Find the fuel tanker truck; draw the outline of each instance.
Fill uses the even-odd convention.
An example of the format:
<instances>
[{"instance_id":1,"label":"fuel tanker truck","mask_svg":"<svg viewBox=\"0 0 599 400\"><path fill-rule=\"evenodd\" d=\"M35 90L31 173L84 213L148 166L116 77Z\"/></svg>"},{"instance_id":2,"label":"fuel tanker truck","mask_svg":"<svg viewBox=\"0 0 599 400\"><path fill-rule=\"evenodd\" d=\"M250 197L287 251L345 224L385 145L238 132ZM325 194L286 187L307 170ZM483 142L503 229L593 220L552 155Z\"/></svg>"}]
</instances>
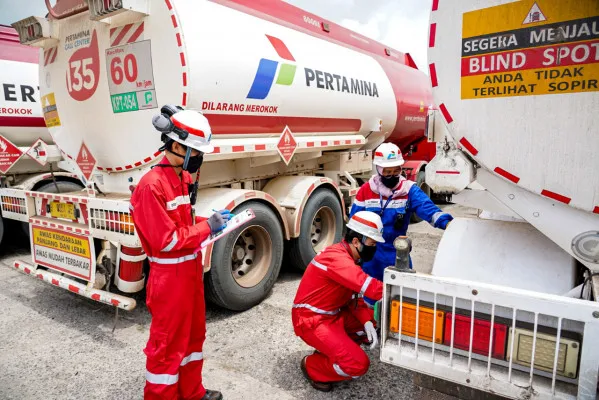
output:
<instances>
[{"instance_id":1,"label":"fuel tanker truck","mask_svg":"<svg viewBox=\"0 0 599 400\"><path fill-rule=\"evenodd\" d=\"M474 0L434 1L431 11L429 41L429 68L435 107L428 112L427 135L437 146L437 155L426 168L426 180L433 191L454 194L452 201L480 209L478 218L456 218L442 236L431 275L402 273L402 264L386 269L382 319L381 361L420 372L419 380L450 392L458 386L461 394L465 387L517 399L597 399L599 356L599 156L599 3L595 0ZM398 257L409 250L397 240Z\"/></svg>"},{"instance_id":2,"label":"fuel tanker truck","mask_svg":"<svg viewBox=\"0 0 599 400\"><path fill-rule=\"evenodd\" d=\"M2 187L11 187L29 190L51 192L81 190L82 186L76 175L60 170L58 164L62 159L59 149L54 145L43 118L38 86L38 50L21 44L17 32L9 26L0 25L0 69L2 73L0 79L0 179ZM18 221L26 221L22 224L28 234L27 219L20 217L19 211L24 210L25 204L18 200L2 197L3 216L10 213L12 217ZM0 219L0 243L6 230L4 219Z\"/></svg>"},{"instance_id":3,"label":"fuel tanker truck","mask_svg":"<svg viewBox=\"0 0 599 400\"><path fill-rule=\"evenodd\" d=\"M201 172L195 215L209 216L214 210L226 208L236 213L251 208L256 218L203 249L207 297L215 303L233 310L244 310L260 302L274 285L285 256L286 264L304 269L316 252L340 239L345 215L359 187L358 180L371 174L372 149L389 137L407 147L424 139L424 123L432 97L429 78L418 70L411 57L281 1L235 0L92 0L86 1L58 0L46 18L30 17L13 24L23 44L40 48L40 61L46 52L51 52L51 62L40 62L40 91L44 104L44 117L52 139L67 161L63 167L83 180L86 189L76 194L48 194L30 190L2 189L2 197L22 205L17 211L3 204L4 216L30 222L32 261L16 261L13 267L32 277L99 302L130 310L137 305L131 294L144 289L145 257L130 215L129 200L137 181L160 160L160 134L154 130L151 121L165 103L202 111L211 124L215 153L206 156ZM414 161L409 165L414 180L426 162Z\"/></svg>"}]
</instances>

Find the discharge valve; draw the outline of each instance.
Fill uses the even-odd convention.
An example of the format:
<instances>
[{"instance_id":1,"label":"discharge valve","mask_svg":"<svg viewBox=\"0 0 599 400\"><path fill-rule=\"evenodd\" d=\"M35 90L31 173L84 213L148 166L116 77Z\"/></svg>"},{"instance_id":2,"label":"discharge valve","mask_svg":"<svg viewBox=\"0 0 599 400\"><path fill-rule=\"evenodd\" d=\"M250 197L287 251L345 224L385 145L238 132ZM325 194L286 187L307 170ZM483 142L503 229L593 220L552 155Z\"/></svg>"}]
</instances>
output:
<instances>
[{"instance_id":1,"label":"discharge valve","mask_svg":"<svg viewBox=\"0 0 599 400\"><path fill-rule=\"evenodd\" d=\"M395 265L391 267L400 272L411 273L415 273L416 270L410 269L409 262L409 255L412 248L412 244L410 239L406 236L399 236L394 240L393 244L396 250L396 254Z\"/></svg>"}]
</instances>

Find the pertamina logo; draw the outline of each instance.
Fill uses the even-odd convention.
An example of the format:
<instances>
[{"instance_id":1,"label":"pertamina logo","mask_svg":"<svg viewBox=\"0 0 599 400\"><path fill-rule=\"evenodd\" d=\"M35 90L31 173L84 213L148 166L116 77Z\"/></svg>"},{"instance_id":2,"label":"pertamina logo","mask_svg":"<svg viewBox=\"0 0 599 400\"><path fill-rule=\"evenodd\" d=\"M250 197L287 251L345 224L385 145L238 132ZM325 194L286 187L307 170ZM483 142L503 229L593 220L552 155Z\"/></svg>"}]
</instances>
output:
<instances>
[{"instance_id":1,"label":"pertamina logo","mask_svg":"<svg viewBox=\"0 0 599 400\"><path fill-rule=\"evenodd\" d=\"M304 67L306 86L333 91L343 92L373 97L379 97L378 89L376 83L365 80L352 78L339 74ZM271 89L276 75L276 83L280 85L284 85L288 86L292 84L296 73L296 65L286 63L282 62L279 69L279 62L270 59L262 58L259 63L258 69L252 85L246 98L262 100L267 97ZM266 36L272 45L280 58L288 61L295 62L295 59L285 44L281 39L266 34Z\"/></svg>"},{"instance_id":2,"label":"pertamina logo","mask_svg":"<svg viewBox=\"0 0 599 400\"><path fill-rule=\"evenodd\" d=\"M279 62L264 58L262 58L259 63L258 69L252 85L246 98L257 99L265 99L268 95L277 74ZM293 83L296 71L296 65L286 63L282 63L278 75L276 83L280 85L284 85L289 86ZM288 61L295 62L295 59L283 41L267 34L266 36L272 45L280 58Z\"/></svg>"},{"instance_id":3,"label":"pertamina logo","mask_svg":"<svg viewBox=\"0 0 599 400\"><path fill-rule=\"evenodd\" d=\"M293 86L297 70L296 60L286 44L279 38L265 34L266 37L282 61L278 61L267 58L260 58L255 76L246 97L253 100L265 100L269 95L274 84L284 86ZM303 67L305 75L305 85L310 88L321 89L371 97L379 97L377 83L366 80L349 77L343 75L310 68ZM278 114L279 105L266 105L247 103L236 103L205 101L202 104L202 111L243 112L257 113Z\"/></svg>"}]
</instances>

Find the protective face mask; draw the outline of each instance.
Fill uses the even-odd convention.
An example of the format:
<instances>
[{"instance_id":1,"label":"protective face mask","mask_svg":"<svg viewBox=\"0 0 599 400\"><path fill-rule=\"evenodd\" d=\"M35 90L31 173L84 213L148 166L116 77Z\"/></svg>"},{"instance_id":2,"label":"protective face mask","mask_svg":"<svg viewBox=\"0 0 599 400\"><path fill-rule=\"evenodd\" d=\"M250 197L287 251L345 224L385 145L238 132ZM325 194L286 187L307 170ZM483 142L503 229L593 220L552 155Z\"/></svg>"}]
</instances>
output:
<instances>
[{"instance_id":1,"label":"protective face mask","mask_svg":"<svg viewBox=\"0 0 599 400\"><path fill-rule=\"evenodd\" d=\"M399 175L395 176L382 176L381 174L381 181L384 185L390 189L392 189L396 187L398 183L399 183L400 177Z\"/></svg>"},{"instance_id":2,"label":"protective face mask","mask_svg":"<svg viewBox=\"0 0 599 400\"><path fill-rule=\"evenodd\" d=\"M186 166L185 162L180 166L191 174L193 174L197 172L201 166L203 162L203 156L204 154L200 152L200 154L188 158L187 164ZM185 160L186 156L170 151L174 154L179 157L184 159Z\"/></svg>"},{"instance_id":3,"label":"protective face mask","mask_svg":"<svg viewBox=\"0 0 599 400\"><path fill-rule=\"evenodd\" d=\"M363 262L367 262L372 260L374 257L376 250L376 245L372 246L368 246L363 243L362 242L360 250L358 248L358 252L360 256L360 260Z\"/></svg>"},{"instance_id":4,"label":"protective face mask","mask_svg":"<svg viewBox=\"0 0 599 400\"><path fill-rule=\"evenodd\" d=\"M203 153L200 153L199 155L191 157L189 159L186 170L191 174L193 174L197 172L201 166L203 162Z\"/></svg>"}]
</instances>

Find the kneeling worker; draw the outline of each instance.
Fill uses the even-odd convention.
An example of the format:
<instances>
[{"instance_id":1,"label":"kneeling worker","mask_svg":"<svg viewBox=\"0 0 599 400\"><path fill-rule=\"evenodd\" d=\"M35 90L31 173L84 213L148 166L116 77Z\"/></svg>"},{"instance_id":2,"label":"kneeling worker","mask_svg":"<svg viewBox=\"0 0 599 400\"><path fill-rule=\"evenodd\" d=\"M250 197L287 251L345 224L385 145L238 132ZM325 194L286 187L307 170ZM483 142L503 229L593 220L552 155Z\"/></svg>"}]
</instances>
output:
<instances>
[{"instance_id":1,"label":"kneeling worker","mask_svg":"<svg viewBox=\"0 0 599 400\"><path fill-rule=\"evenodd\" d=\"M382 229L383 225L380 217L374 213L364 211L355 213L347 224L347 232L343 241L327 248L315 257L308 266L300 283L293 305L292 318L295 333L306 343L316 349L313 355L307 356L301 361L301 370L314 388L321 391L331 391L333 382L347 380L361 376L367 372L370 362L368 356L361 348L359 344L364 342L364 335L372 342L371 349L375 347L378 341L373 321L373 312L357 294L376 300L382 299L383 283L370 277L362 271L360 264L372 259L376 250L376 242L383 243Z\"/></svg>"}]
</instances>

